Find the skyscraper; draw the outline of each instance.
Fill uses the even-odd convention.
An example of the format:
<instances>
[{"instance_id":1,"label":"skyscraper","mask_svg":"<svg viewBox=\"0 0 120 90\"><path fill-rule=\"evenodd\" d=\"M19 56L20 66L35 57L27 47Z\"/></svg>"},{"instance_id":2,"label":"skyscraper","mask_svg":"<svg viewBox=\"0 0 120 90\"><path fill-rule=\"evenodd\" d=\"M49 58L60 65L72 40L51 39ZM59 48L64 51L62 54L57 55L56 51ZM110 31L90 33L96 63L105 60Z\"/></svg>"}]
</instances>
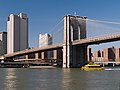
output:
<instances>
[{"instance_id":1,"label":"skyscraper","mask_svg":"<svg viewBox=\"0 0 120 90\"><path fill-rule=\"evenodd\" d=\"M21 13L18 15L11 14L8 18L7 25L8 36L7 34L7 54L23 50L28 48L28 19L27 14Z\"/></svg>"},{"instance_id":2,"label":"skyscraper","mask_svg":"<svg viewBox=\"0 0 120 90\"><path fill-rule=\"evenodd\" d=\"M0 32L0 56L6 54L7 52L7 32Z\"/></svg>"},{"instance_id":3,"label":"skyscraper","mask_svg":"<svg viewBox=\"0 0 120 90\"><path fill-rule=\"evenodd\" d=\"M53 41L52 40L52 34L48 34L47 33L43 34L40 34L39 37L39 47L43 46L52 45Z\"/></svg>"},{"instance_id":4,"label":"skyscraper","mask_svg":"<svg viewBox=\"0 0 120 90\"><path fill-rule=\"evenodd\" d=\"M39 47L45 46L52 45L53 42L52 38L53 40L52 35L53 34L49 34L45 33L46 34L40 34L39 37ZM45 53L45 58L51 58L53 56L53 52L52 51L43 52Z\"/></svg>"}]
</instances>

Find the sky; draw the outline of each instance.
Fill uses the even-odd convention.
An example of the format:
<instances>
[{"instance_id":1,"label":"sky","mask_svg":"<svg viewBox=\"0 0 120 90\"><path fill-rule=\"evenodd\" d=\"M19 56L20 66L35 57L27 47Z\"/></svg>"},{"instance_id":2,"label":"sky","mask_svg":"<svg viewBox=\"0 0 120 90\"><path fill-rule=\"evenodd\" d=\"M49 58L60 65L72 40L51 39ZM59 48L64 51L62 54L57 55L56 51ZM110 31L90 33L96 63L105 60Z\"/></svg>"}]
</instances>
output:
<instances>
[{"instance_id":1,"label":"sky","mask_svg":"<svg viewBox=\"0 0 120 90\"><path fill-rule=\"evenodd\" d=\"M29 46L32 47L36 46L38 43L38 38L40 33L46 33L54 27L64 16L69 14L74 15L75 11L77 13L75 14L82 16L86 16L89 18L93 19L117 22L120 22L120 0L0 0L0 31L7 31L7 17L11 14L18 14L22 12L27 14L29 19ZM91 47L95 49L99 49L104 46L105 47L112 47L113 45L119 47L120 43L118 42L115 42L107 44L103 44L99 47L94 45L92 46Z\"/></svg>"}]
</instances>

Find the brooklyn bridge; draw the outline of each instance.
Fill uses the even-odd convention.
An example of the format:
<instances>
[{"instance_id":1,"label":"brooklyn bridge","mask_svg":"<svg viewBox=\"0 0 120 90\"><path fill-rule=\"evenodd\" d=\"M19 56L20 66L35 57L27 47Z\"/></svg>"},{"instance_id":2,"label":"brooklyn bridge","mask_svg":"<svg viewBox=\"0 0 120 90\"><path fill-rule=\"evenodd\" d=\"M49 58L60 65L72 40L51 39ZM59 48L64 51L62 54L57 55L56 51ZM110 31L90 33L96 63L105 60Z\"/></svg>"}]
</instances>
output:
<instances>
[{"instance_id":1,"label":"brooklyn bridge","mask_svg":"<svg viewBox=\"0 0 120 90\"><path fill-rule=\"evenodd\" d=\"M52 61L57 63L59 62L63 68L80 67L84 65L90 61L90 57L89 50L88 46L91 45L97 44L98 45L102 43L107 43L120 40L120 34L119 32L103 34L100 36L92 37L88 37L87 34L87 24L86 24L89 20L94 22L96 20L87 19L87 17L83 17L75 15L76 16L70 15L65 15L63 19L63 28L59 29L58 32L53 35L53 38L55 34L56 36L56 42L58 42L61 40L63 41L60 43L55 43L51 45L40 47L36 47L13 53L4 55L4 60L22 61L39 61L43 62ZM52 52L52 57L46 57L45 54L47 52ZM106 23L114 24L118 24L120 23L109 22L99 21L97 22ZM63 37L58 35L62 32Z\"/></svg>"}]
</instances>

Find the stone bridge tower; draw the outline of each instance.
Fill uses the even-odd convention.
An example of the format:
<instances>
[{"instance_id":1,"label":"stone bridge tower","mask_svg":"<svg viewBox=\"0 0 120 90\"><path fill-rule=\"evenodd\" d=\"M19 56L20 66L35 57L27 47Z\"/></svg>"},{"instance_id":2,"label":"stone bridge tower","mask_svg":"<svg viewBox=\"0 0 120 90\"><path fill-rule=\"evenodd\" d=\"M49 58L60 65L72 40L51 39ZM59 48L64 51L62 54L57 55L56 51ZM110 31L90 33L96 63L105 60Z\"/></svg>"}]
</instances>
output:
<instances>
[{"instance_id":1,"label":"stone bridge tower","mask_svg":"<svg viewBox=\"0 0 120 90\"><path fill-rule=\"evenodd\" d=\"M66 15L68 16L64 16L64 39L63 54L63 67L69 68L72 67L80 67L87 63L87 45L72 45L73 41L78 40L85 39L86 37L86 17L82 17L78 16Z\"/></svg>"}]
</instances>

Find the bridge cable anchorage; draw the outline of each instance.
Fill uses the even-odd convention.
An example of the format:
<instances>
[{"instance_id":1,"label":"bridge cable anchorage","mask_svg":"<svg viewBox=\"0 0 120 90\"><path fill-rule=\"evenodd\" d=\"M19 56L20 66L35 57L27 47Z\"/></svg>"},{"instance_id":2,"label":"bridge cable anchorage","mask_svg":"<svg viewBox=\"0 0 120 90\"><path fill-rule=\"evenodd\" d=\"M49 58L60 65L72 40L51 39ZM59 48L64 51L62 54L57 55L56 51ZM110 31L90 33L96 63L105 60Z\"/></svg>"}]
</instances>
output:
<instances>
[{"instance_id":1,"label":"bridge cable anchorage","mask_svg":"<svg viewBox=\"0 0 120 90\"><path fill-rule=\"evenodd\" d=\"M112 22L99 20L87 19L86 20L94 22L104 23L113 24L119 24L120 26L120 22Z\"/></svg>"}]
</instances>

